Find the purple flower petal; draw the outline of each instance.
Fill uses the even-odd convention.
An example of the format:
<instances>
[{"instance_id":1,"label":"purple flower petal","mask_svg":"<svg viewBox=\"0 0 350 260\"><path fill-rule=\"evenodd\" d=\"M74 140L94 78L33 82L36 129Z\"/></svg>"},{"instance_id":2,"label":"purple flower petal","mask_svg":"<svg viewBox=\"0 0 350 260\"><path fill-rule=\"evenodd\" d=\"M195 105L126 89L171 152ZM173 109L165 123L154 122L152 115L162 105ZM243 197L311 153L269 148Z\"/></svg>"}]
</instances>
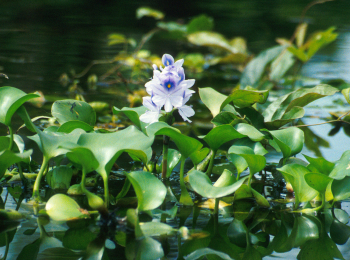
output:
<instances>
[{"instance_id":1,"label":"purple flower petal","mask_svg":"<svg viewBox=\"0 0 350 260\"><path fill-rule=\"evenodd\" d=\"M169 54L164 54L162 58L162 62L164 66L166 66L173 65L174 63L174 58Z\"/></svg>"}]
</instances>

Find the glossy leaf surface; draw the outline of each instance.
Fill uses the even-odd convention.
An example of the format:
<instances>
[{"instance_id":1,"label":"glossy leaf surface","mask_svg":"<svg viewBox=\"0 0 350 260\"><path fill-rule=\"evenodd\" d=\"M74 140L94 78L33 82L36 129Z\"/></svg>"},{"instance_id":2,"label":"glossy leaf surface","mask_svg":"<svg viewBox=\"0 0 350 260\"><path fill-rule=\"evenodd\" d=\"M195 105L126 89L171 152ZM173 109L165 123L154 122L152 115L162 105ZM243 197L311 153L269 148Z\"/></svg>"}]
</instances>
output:
<instances>
[{"instance_id":1,"label":"glossy leaf surface","mask_svg":"<svg viewBox=\"0 0 350 260\"><path fill-rule=\"evenodd\" d=\"M133 186L138 199L138 209L141 211L151 210L161 205L165 198L167 192L166 188L162 182L149 172L135 171L136 172L131 172L127 174L127 176Z\"/></svg>"},{"instance_id":2,"label":"glossy leaf surface","mask_svg":"<svg viewBox=\"0 0 350 260\"><path fill-rule=\"evenodd\" d=\"M57 120L61 125L69 121L75 120L84 122L89 125L94 126L96 121L96 114L93 108L87 103L83 101L75 100L65 100L55 101L52 106L51 111L52 114Z\"/></svg>"}]
</instances>

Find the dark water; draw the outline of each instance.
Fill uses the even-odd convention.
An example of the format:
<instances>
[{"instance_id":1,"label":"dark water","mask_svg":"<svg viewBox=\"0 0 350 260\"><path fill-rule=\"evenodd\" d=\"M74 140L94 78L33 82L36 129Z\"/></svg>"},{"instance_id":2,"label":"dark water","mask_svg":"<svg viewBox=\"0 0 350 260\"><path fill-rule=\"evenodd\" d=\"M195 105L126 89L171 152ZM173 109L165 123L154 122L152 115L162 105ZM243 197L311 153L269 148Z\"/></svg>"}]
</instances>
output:
<instances>
[{"instance_id":1,"label":"dark water","mask_svg":"<svg viewBox=\"0 0 350 260\"><path fill-rule=\"evenodd\" d=\"M270 1L251 0L241 1L218 0L214 1L207 0L179 1L174 2L164 1L114 1L110 0L98 1L30 1L0 1L1 28L0 33L0 72L7 74L9 79L0 78L0 84L19 88L26 92L42 91L44 95L67 96L67 89L59 83L60 76L73 70L77 73L81 72L94 60L110 59L120 51L121 47L108 47L107 42L107 35L114 32L122 33L139 41L143 34L154 28L156 22L151 18L135 19L135 10L141 6L149 6L162 11L166 14L166 21L178 20L186 23L195 16L204 13L214 18L215 30L230 38L242 35L247 41L249 51L255 54L274 45L277 37L290 38L299 21L302 10L310 1L299 0L291 1L280 0ZM322 50L302 68L302 75L322 80L342 79L350 83L350 22L349 17L350 1L340 0L314 6L307 12L306 19L309 23L309 31L324 30L331 26L336 26L339 36L337 40ZM329 147L320 147L320 151L325 158L332 161L339 159L342 153L350 148L350 139L342 129L333 137L328 137L333 125L312 126L314 133L323 138L329 143ZM93 73L100 75L104 73L108 67L104 66L95 66L81 81L81 86L85 91L85 97L87 101L102 100L119 107L128 106L124 96L112 96L103 91L89 92L86 85L86 77ZM314 104L307 111L308 116L303 122L307 124L319 123L321 118L327 117L329 111L344 111L347 107L335 105L332 99L326 101L331 108L325 108L324 98L322 102ZM176 54L189 47L175 41L169 41L156 36L144 47L159 55L166 53ZM22 231L36 226L36 220L32 219L22 225L10 247L9 259L14 259L24 245L34 240L38 235L38 230L34 236L24 236ZM237 83L237 79L227 79L218 81L206 78L202 80L197 80L196 87L231 87ZM41 108L32 108L30 116L43 115L50 116L50 104ZM299 250L294 250L285 255L276 254L277 258L295 259ZM349 253L350 241L340 248L345 259L350 259ZM57 226L48 226L48 230L65 230L65 227ZM125 85L111 86L125 92ZM302 152L313 156L314 152L306 148ZM0 133L6 132L5 126L0 126ZM344 204L343 208L349 213L348 205ZM10 200L8 207L14 207ZM263 259L276 259L271 256ZM333 99L342 98L341 94Z\"/></svg>"}]
</instances>

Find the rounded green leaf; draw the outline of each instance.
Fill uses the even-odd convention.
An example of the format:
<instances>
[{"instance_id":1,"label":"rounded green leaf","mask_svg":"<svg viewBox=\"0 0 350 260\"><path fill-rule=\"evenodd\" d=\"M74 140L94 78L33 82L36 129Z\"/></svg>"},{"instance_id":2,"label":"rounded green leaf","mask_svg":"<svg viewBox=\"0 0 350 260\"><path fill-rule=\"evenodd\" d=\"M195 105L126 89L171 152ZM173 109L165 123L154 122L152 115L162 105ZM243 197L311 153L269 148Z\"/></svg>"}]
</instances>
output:
<instances>
[{"instance_id":1,"label":"rounded green leaf","mask_svg":"<svg viewBox=\"0 0 350 260\"><path fill-rule=\"evenodd\" d=\"M270 131L268 132L273 136L273 140L277 146L278 146L282 153L284 158L287 158L294 155L298 153L302 150L304 143L304 132L298 128L296 127L291 127L284 129L280 130ZM274 144L270 142L273 146Z\"/></svg>"},{"instance_id":2,"label":"rounded green leaf","mask_svg":"<svg viewBox=\"0 0 350 260\"><path fill-rule=\"evenodd\" d=\"M194 32L196 33L189 34L187 37L189 42L193 44L201 46L214 47L226 50L226 51L234 53L237 52L235 48L232 47L224 36L218 33L214 32Z\"/></svg>"},{"instance_id":3,"label":"rounded green leaf","mask_svg":"<svg viewBox=\"0 0 350 260\"><path fill-rule=\"evenodd\" d=\"M310 164L309 163L308 169L309 167L309 166L314 168L319 172L324 174L328 176L331 172L333 169L335 165L334 163L330 162L323 158L322 157L318 158L313 158L306 155L304 155L304 156Z\"/></svg>"},{"instance_id":4,"label":"rounded green leaf","mask_svg":"<svg viewBox=\"0 0 350 260\"><path fill-rule=\"evenodd\" d=\"M141 211L151 210L161 205L165 198L167 192L166 188L162 182L149 172L137 171L131 172L126 174L134 188L136 195L138 199L138 209Z\"/></svg>"},{"instance_id":5,"label":"rounded green leaf","mask_svg":"<svg viewBox=\"0 0 350 260\"><path fill-rule=\"evenodd\" d=\"M168 126L166 123L162 122L152 123L147 129L147 134L148 132L149 136L156 135L165 135L170 137L171 139L176 145L178 149L182 156L186 158L190 156L193 153L200 150L203 145L202 144L202 143L195 139L182 134L175 128Z\"/></svg>"},{"instance_id":6,"label":"rounded green leaf","mask_svg":"<svg viewBox=\"0 0 350 260\"><path fill-rule=\"evenodd\" d=\"M199 31L211 31L214 25L213 20L213 18L209 17L206 15L203 14L196 17L195 17L188 23L187 28L187 33L193 33Z\"/></svg>"},{"instance_id":7,"label":"rounded green leaf","mask_svg":"<svg viewBox=\"0 0 350 260\"><path fill-rule=\"evenodd\" d=\"M335 243L339 245L342 245L346 243L350 236L350 227L347 225L334 218L330 227L330 236Z\"/></svg>"},{"instance_id":8,"label":"rounded green leaf","mask_svg":"<svg viewBox=\"0 0 350 260\"><path fill-rule=\"evenodd\" d=\"M191 161L192 159L193 164L197 165L203 161L207 156L209 154L210 150L209 148L205 147L206 148L202 148L202 149L195 152L190 155Z\"/></svg>"},{"instance_id":9,"label":"rounded green leaf","mask_svg":"<svg viewBox=\"0 0 350 260\"><path fill-rule=\"evenodd\" d=\"M350 176L350 150L344 152L339 160L335 162L335 165L332 171L330 172L329 177L333 178L337 180L340 180L347 176Z\"/></svg>"},{"instance_id":10,"label":"rounded green leaf","mask_svg":"<svg viewBox=\"0 0 350 260\"><path fill-rule=\"evenodd\" d=\"M220 198L231 194L235 192L242 184L248 177L248 176L245 177L239 180L231 185L223 187L217 187L213 186L211 181L208 176L204 173L200 171L192 170L188 175L190 184L194 191L201 195L201 196L209 198Z\"/></svg>"},{"instance_id":11,"label":"rounded green leaf","mask_svg":"<svg viewBox=\"0 0 350 260\"><path fill-rule=\"evenodd\" d=\"M319 173L311 172L313 173L306 173L304 177L307 184L314 189L321 193L324 193L326 190L328 185L333 179L323 174Z\"/></svg>"},{"instance_id":12,"label":"rounded green leaf","mask_svg":"<svg viewBox=\"0 0 350 260\"><path fill-rule=\"evenodd\" d=\"M200 98L210 111L212 113L213 117L217 116L220 113L221 109L221 104L226 100L227 96L222 94L211 88L200 88L199 90L199 94Z\"/></svg>"},{"instance_id":13,"label":"rounded green leaf","mask_svg":"<svg viewBox=\"0 0 350 260\"><path fill-rule=\"evenodd\" d=\"M208 248L202 248L194 251L188 255L187 255L185 259L188 260L194 260L202 258L204 256L213 255L217 257L219 257L219 259L229 260L233 260L232 259L229 255L222 252L218 251Z\"/></svg>"},{"instance_id":14,"label":"rounded green leaf","mask_svg":"<svg viewBox=\"0 0 350 260\"><path fill-rule=\"evenodd\" d=\"M96 114L93 108L87 103L83 101L74 100L67 99L69 100L65 100L55 101L52 106L51 111L52 114L62 126L66 122L74 120L77 121L81 121L86 123L94 127L96 120Z\"/></svg>"},{"instance_id":15,"label":"rounded green leaf","mask_svg":"<svg viewBox=\"0 0 350 260\"><path fill-rule=\"evenodd\" d=\"M152 17L157 20L162 19L164 18L164 14L158 10L147 7L141 7L136 10L136 18L139 19L140 19L145 16Z\"/></svg>"},{"instance_id":16,"label":"rounded green leaf","mask_svg":"<svg viewBox=\"0 0 350 260\"><path fill-rule=\"evenodd\" d=\"M73 219L80 218L89 217L89 215L85 214L81 211L80 207L76 201L69 197L63 194L57 194L53 196L47 201L45 208L47 213L50 217L52 219L56 221L67 221Z\"/></svg>"},{"instance_id":17,"label":"rounded green leaf","mask_svg":"<svg viewBox=\"0 0 350 260\"><path fill-rule=\"evenodd\" d=\"M217 151L220 147L220 146L229 141L236 139L245 137L245 135L238 132L233 126L229 125L223 125L213 128L203 139L205 140L212 150Z\"/></svg>"},{"instance_id":18,"label":"rounded green leaf","mask_svg":"<svg viewBox=\"0 0 350 260\"><path fill-rule=\"evenodd\" d=\"M88 226L84 228L71 228L66 231L63 237L62 242L64 247L69 249L76 250L85 250L89 244L89 243L93 241L97 236L96 234L92 233Z\"/></svg>"},{"instance_id":19,"label":"rounded green leaf","mask_svg":"<svg viewBox=\"0 0 350 260\"><path fill-rule=\"evenodd\" d=\"M0 123L2 123L8 126L11 124L11 119L13 115L19 107L23 105L26 101L31 100L29 99L40 97L40 95L36 94L27 94L21 90L8 86L4 87L0 87Z\"/></svg>"}]
</instances>

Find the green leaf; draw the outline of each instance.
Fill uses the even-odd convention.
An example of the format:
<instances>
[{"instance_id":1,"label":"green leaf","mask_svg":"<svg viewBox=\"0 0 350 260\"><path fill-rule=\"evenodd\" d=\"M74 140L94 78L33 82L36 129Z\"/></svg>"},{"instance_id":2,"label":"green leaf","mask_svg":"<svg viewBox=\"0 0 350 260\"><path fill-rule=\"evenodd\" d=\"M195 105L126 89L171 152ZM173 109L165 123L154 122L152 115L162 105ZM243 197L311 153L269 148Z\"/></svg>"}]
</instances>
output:
<instances>
[{"instance_id":1,"label":"green leaf","mask_svg":"<svg viewBox=\"0 0 350 260\"><path fill-rule=\"evenodd\" d=\"M307 55L309 59L321 48L326 45L332 42L337 38L338 34L336 33L334 33L335 27L331 27L326 30L327 31L319 32L318 32L312 35L312 36L305 44L307 47L308 45Z\"/></svg>"},{"instance_id":2,"label":"green leaf","mask_svg":"<svg viewBox=\"0 0 350 260\"><path fill-rule=\"evenodd\" d=\"M298 128L296 127L290 127L285 129L279 130L269 131L269 132L273 137L273 142L275 142L281 151L283 155L283 158L287 158L294 155L299 153L302 149L304 144L304 132ZM270 140L270 144L272 144Z\"/></svg>"},{"instance_id":3,"label":"green leaf","mask_svg":"<svg viewBox=\"0 0 350 260\"><path fill-rule=\"evenodd\" d=\"M171 174L173 170L180 161L181 157L181 154L176 150L172 149L168 149L167 167L167 172L166 174L167 178L170 177Z\"/></svg>"},{"instance_id":4,"label":"green leaf","mask_svg":"<svg viewBox=\"0 0 350 260\"><path fill-rule=\"evenodd\" d=\"M186 158L190 156L191 154L200 150L202 146L202 143L195 139L182 134L175 128L168 126L166 123L162 122L152 123L147 129L147 132L149 136L156 135L165 135L170 137L171 139L176 145L178 149L182 156Z\"/></svg>"},{"instance_id":5,"label":"green leaf","mask_svg":"<svg viewBox=\"0 0 350 260\"><path fill-rule=\"evenodd\" d=\"M287 50L285 50L272 62L271 67L271 71L269 75L270 80L276 81L281 79L290 68L294 65L295 61L294 57L293 59L293 54Z\"/></svg>"},{"instance_id":6,"label":"green leaf","mask_svg":"<svg viewBox=\"0 0 350 260\"><path fill-rule=\"evenodd\" d=\"M189 181L193 190L199 194L204 197L211 198L220 198L231 194L235 192L242 184L248 177L248 176L245 177L239 180L231 185L223 187L217 187L213 186L211 181L205 173L198 171L195 170L188 173Z\"/></svg>"},{"instance_id":7,"label":"green leaf","mask_svg":"<svg viewBox=\"0 0 350 260\"><path fill-rule=\"evenodd\" d=\"M255 190L251 188L252 193L258 205L260 205L260 206L269 208L270 206L270 205L266 198L261 194Z\"/></svg>"},{"instance_id":8,"label":"green leaf","mask_svg":"<svg viewBox=\"0 0 350 260\"><path fill-rule=\"evenodd\" d=\"M37 143L37 144L39 148L47 159L50 159L55 157L66 153L66 150L58 148L62 145L67 142L70 143L77 143L78 140L82 133L86 133L81 129L77 129L68 134L53 132L43 132L39 130L37 130L37 135L28 137L30 139Z\"/></svg>"},{"instance_id":9,"label":"green leaf","mask_svg":"<svg viewBox=\"0 0 350 260\"><path fill-rule=\"evenodd\" d=\"M328 185L333 179L321 173L317 173L314 172L310 173L306 173L304 177L307 184L314 189L321 193L325 193L326 190Z\"/></svg>"},{"instance_id":10,"label":"green leaf","mask_svg":"<svg viewBox=\"0 0 350 260\"><path fill-rule=\"evenodd\" d=\"M236 125L235 128L237 131L238 132L249 137L250 140L257 142L262 141L265 137L266 136L259 131L253 126L245 123L240 123Z\"/></svg>"},{"instance_id":11,"label":"green leaf","mask_svg":"<svg viewBox=\"0 0 350 260\"><path fill-rule=\"evenodd\" d=\"M236 177L232 172L227 169L225 169L222 173L221 175L214 184L213 186L216 187L225 187L233 184L237 181Z\"/></svg>"},{"instance_id":12,"label":"green leaf","mask_svg":"<svg viewBox=\"0 0 350 260\"><path fill-rule=\"evenodd\" d=\"M164 18L164 14L158 10L147 7L141 7L136 10L136 18L139 19L140 19L145 16L152 17L157 20L159 20Z\"/></svg>"},{"instance_id":13,"label":"green leaf","mask_svg":"<svg viewBox=\"0 0 350 260\"><path fill-rule=\"evenodd\" d=\"M297 164L289 164L284 166L281 168L276 169L281 172L287 182L290 182L293 188L295 195L295 204L297 205L301 202L307 202L311 200L317 196L318 192L309 186L306 182L304 176L309 173L309 170L304 166Z\"/></svg>"},{"instance_id":14,"label":"green leaf","mask_svg":"<svg viewBox=\"0 0 350 260\"><path fill-rule=\"evenodd\" d=\"M324 174L328 176L331 172L333 169L335 165L334 163L330 162L323 158L322 157L318 158L313 158L306 155L303 155L307 160L310 163L308 167L310 166L316 169L317 169L317 171Z\"/></svg>"},{"instance_id":15,"label":"green leaf","mask_svg":"<svg viewBox=\"0 0 350 260\"><path fill-rule=\"evenodd\" d=\"M125 36L126 35L120 34L112 33L114 34L109 34L108 37L108 44L109 46L117 44L123 44L127 42L127 40Z\"/></svg>"},{"instance_id":16,"label":"green leaf","mask_svg":"<svg viewBox=\"0 0 350 260\"><path fill-rule=\"evenodd\" d=\"M231 112L226 111L222 111L211 120L212 123L216 126L228 124L233 125L237 125L235 124L242 122L246 122L235 114Z\"/></svg>"},{"instance_id":17,"label":"green leaf","mask_svg":"<svg viewBox=\"0 0 350 260\"><path fill-rule=\"evenodd\" d=\"M221 106L223 102L227 99L227 96L222 94L211 88L199 88L199 94L200 98L210 111L214 117L219 114L221 110Z\"/></svg>"},{"instance_id":18,"label":"green leaf","mask_svg":"<svg viewBox=\"0 0 350 260\"><path fill-rule=\"evenodd\" d=\"M139 117L147 111L147 108L143 106L139 107L133 108L126 107L123 107L121 110L116 107L113 107L113 112L116 116L117 115L120 113L124 113L135 125L137 127L141 130L144 131L145 126L147 126L147 124L141 121L140 121Z\"/></svg>"},{"instance_id":19,"label":"green leaf","mask_svg":"<svg viewBox=\"0 0 350 260\"><path fill-rule=\"evenodd\" d=\"M330 172L329 177L334 178L332 179L340 180L344 178L346 176L350 176L350 150L344 152L339 160L335 162L335 165L332 171Z\"/></svg>"},{"instance_id":20,"label":"green leaf","mask_svg":"<svg viewBox=\"0 0 350 260\"><path fill-rule=\"evenodd\" d=\"M67 166L63 165L61 166L55 167L55 168L49 171L46 175L46 180L49 185L52 189L63 189L67 190L70 186L71 181L73 174L73 169Z\"/></svg>"},{"instance_id":21,"label":"green leaf","mask_svg":"<svg viewBox=\"0 0 350 260\"><path fill-rule=\"evenodd\" d=\"M85 214L81 211L80 207L76 201L66 195L62 194L57 194L53 196L47 201L45 208L46 212L50 217L52 219L56 221L67 221L72 219L83 218L89 217L89 215Z\"/></svg>"},{"instance_id":22,"label":"green leaf","mask_svg":"<svg viewBox=\"0 0 350 260\"><path fill-rule=\"evenodd\" d=\"M199 31L210 31L213 29L214 25L214 23L213 18L207 16L203 14L193 18L188 24L187 27L187 33L191 34L192 33Z\"/></svg>"},{"instance_id":23,"label":"green leaf","mask_svg":"<svg viewBox=\"0 0 350 260\"><path fill-rule=\"evenodd\" d=\"M248 107L256 103L264 104L266 101L269 94L268 90L259 91L249 90L237 89L224 100L220 107L220 111L228 104L231 102L236 106L240 108Z\"/></svg>"},{"instance_id":24,"label":"green leaf","mask_svg":"<svg viewBox=\"0 0 350 260\"><path fill-rule=\"evenodd\" d=\"M57 130L57 132L69 133L76 129L82 129L86 132L91 132L95 129L92 126L82 121L74 120L63 123Z\"/></svg>"},{"instance_id":25,"label":"green leaf","mask_svg":"<svg viewBox=\"0 0 350 260\"><path fill-rule=\"evenodd\" d=\"M160 259L164 256L164 252L161 243L154 239L150 237L146 237L139 240L135 240L130 243L127 243L125 250L125 253L126 259L145 260L149 260Z\"/></svg>"},{"instance_id":26,"label":"green leaf","mask_svg":"<svg viewBox=\"0 0 350 260\"><path fill-rule=\"evenodd\" d=\"M332 184L331 189L334 199L334 201L341 201L346 199L350 197L350 188L349 190L350 184L350 176L346 176L345 178L339 180L337 179L333 180Z\"/></svg>"},{"instance_id":27,"label":"green leaf","mask_svg":"<svg viewBox=\"0 0 350 260\"><path fill-rule=\"evenodd\" d=\"M62 240L63 246L66 248L74 250L85 250L91 241L92 242L97 236L97 235L91 232L89 227L84 227L86 228L71 228L66 231Z\"/></svg>"},{"instance_id":28,"label":"green leaf","mask_svg":"<svg viewBox=\"0 0 350 260\"><path fill-rule=\"evenodd\" d=\"M187 38L189 42L195 45L202 46L219 48L229 52L231 53L235 53L238 51L234 48L233 48L224 36L218 33L214 32L195 32L188 35Z\"/></svg>"},{"instance_id":29,"label":"green leaf","mask_svg":"<svg viewBox=\"0 0 350 260\"><path fill-rule=\"evenodd\" d=\"M280 121L275 120L287 120L281 123L288 123L288 120L295 119L295 115L299 116L302 115L300 108L305 106L310 103L322 97L335 94L339 90L335 88L325 84L321 84L313 88L302 88L282 96L273 102L264 110L263 115L265 118L265 124L269 127L274 128L282 126ZM291 110L294 108L297 110Z\"/></svg>"},{"instance_id":30,"label":"green leaf","mask_svg":"<svg viewBox=\"0 0 350 260\"><path fill-rule=\"evenodd\" d=\"M203 161L209 153L210 151L210 149L206 147L200 150L195 152L190 155L190 159L192 160L193 164L197 165Z\"/></svg>"},{"instance_id":31,"label":"green leaf","mask_svg":"<svg viewBox=\"0 0 350 260\"><path fill-rule=\"evenodd\" d=\"M210 148L216 152L220 147L222 145L227 142L232 140L235 139L246 137L246 135L239 133L233 126L229 125L222 125L212 129L207 135L203 138L210 147Z\"/></svg>"},{"instance_id":32,"label":"green leaf","mask_svg":"<svg viewBox=\"0 0 350 260\"><path fill-rule=\"evenodd\" d=\"M154 137L149 137L140 131L134 126L131 126L123 130L112 133L93 133L85 134L81 135L77 143L78 145L86 148L90 150L93 154L99 164L96 170L103 178L107 178L111 170L113 165L118 157L125 151L136 150L143 151L147 155L148 161L151 157L152 151L151 146L153 143Z\"/></svg>"},{"instance_id":33,"label":"green leaf","mask_svg":"<svg viewBox=\"0 0 350 260\"><path fill-rule=\"evenodd\" d=\"M5 173L7 168L14 164L22 161L28 163L29 163L31 154L32 154L32 150L26 151L23 153L15 153L9 150L3 150L5 151L0 151L0 179Z\"/></svg>"},{"instance_id":34,"label":"green leaf","mask_svg":"<svg viewBox=\"0 0 350 260\"><path fill-rule=\"evenodd\" d=\"M170 32L175 32L177 31L182 33L186 33L187 31L187 26L185 25L174 22L157 22L157 27L161 28L162 29L166 30Z\"/></svg>"},{"instance_id":35,"label":"green leaf","mask_svg":"<svg viewBox=\"0 0 350 260\"><path fill-rule=\"evenodd\" d=\"M146 222L144 223L140 223L140 227L142 232L144 236L152 236L169 235L177 231L175 229L169 225L159 222Z\"/></svg>"},{"instance_id":36,"label":"green leaf","mask_svg":"<svg viewBox=\"0 0 350 260\"><path fill-rule=\"evenodd\" d=\"M36 98L41 96L37 94L27 94L19 89L8 86L5 86L0 88L0 123L4 123L7 127L11 125L11 120L14 113L27 101L33 98Z\"/></svg>"},{"instance_id":37,"label":"green leaf","mask_svg":"<svg viewBox=\"0 0 350 260\"><path fill-rule=\"evenodd\" d=\"M339 245L343 245L346 243L350 236L350 227L347 225L334 218L330 227L330 236L335 243Z\"/></svg>"},{"instance_id":38,"label":"green leaf","mask_svg":"<svg viewBox=\"0 0 350 260\"><path fill-rule=\"evenodd\" d=\"M343 89L341 92L345 98L348 103L350 104L350 88L345 88L347 89Z\"/></svg>"},{"instance_id":39,"label":"green leaf","mask_svg":"<svg viewBox=\"0 0 350 260\"><path fill-rule=\"evenodd\" d=\"M245 88L247 86L253 86L258 83L258 82L262 76L265 70L265 67L272 61L281 54L281 52L287 47L285 46L276 46L262 52L256 57L248 63L243 72L240 80L240 84L241 88Z\"/></svg>"},{"instance_id":40,"label":"green leaf","mask_svg":"<svg viewBox=\"0 0 350 260\"><path fill-rule=\"evenodd\" d=\"M166 188L162 182L149 172L136 171L132 172L126 174L128 178L133 186L138 200L138 209L141 211L151 210L161 205L165 198L167 192Z\"/></svg>"},{"instance_id":41,"label":"green leaf","mask_svg":"<svg viewBox=\"0 0 350 260\"><path fill-rule=\"evenodd\" d=\"M220 259L228 260L232 260L232 259L229 255L222 252L218 251L208 248L200 248L202 249L198 249L189 254L184 258L187 260L195 260L205 256L215 255L216 256ZM217 259L216 257L215 259Z\"/></svg>"},{"instance_id":42,"label":"green leaf","mask_svg":"<svg viewBox=\"0 0 350 260\"><path fill-rule=\"evenodd\" d=\"M52 106L51 111L52 114L57 120L61 125L69 121L75 120L76 121L80 121L84 122L89 125L94 126L96 121L96 114L94 110L87 102L70 99L65 100L55 101Z\"/></svg>"}]
</instances>

